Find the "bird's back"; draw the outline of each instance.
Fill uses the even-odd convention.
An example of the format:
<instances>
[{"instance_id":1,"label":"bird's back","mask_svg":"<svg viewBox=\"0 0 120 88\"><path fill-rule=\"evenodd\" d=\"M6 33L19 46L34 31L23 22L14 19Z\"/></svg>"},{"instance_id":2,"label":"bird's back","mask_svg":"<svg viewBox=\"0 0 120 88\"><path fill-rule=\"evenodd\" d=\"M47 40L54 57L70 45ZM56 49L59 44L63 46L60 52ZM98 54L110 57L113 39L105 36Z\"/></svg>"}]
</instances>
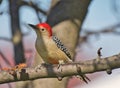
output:
<instances>
[{"instance_id":1,"label":"bird's back","mask_svg":"<svg viewBox=\"0 0 120 88\"><path fill-rule=\"evenodd\" d=\"M53 41L56 43L57 47L61 50L71 59L71 56L69 52L62 42L55 36L52 36Z\"/></svg>"}]
</instances>

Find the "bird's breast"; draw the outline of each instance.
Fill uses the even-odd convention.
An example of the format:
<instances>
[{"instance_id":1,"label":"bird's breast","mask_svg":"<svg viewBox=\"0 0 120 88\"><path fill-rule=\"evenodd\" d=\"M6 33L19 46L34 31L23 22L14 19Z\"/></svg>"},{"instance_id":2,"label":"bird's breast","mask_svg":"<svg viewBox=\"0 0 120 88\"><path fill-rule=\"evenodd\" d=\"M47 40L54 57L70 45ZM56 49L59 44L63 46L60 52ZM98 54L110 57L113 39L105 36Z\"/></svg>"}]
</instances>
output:
<instances>
[{"instance_id":1,"label":"bird's breast","mask_svg":"<svg viewBox=\"0 0 120 88\"><path fill-rule=\"evenodd\" d=\"M49 57L53 56L53 53L54 55L57 50L57 46L55 46L54 42L49 39L45 39L47 40L37 40L36 43L36 49L40 55L41 57L46 58L51 58Z\"/></svg>"},{"instance_id":2,"label":"bird's breast","mask_svg":"<svg viewBox=\"0 0 120 88\"><path fill-rule=\"evenodd\" d=\"M54 64L58 64L60 59L61 60L62 60L66 62L68 61L68 58L64 52L59 49L56 45L54 41L50 40L37 40L36 43L36 48L39 54L45 62Z\"/></svg>"}]
</instances>

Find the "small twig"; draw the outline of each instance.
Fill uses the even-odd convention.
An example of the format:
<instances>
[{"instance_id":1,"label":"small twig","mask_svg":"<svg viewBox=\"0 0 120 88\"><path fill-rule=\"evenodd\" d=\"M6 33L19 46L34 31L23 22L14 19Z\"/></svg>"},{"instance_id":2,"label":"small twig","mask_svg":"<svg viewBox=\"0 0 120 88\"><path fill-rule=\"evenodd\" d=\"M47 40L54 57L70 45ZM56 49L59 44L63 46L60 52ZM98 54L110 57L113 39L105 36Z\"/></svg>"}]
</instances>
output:
<instances>
[{"instance_id":1,"label":"small twig","mask_svg":"<svg viewBox=\"0 0 120 88\"><path fill-rule=\"evenodd\" d=\"M106 70L107 74L110 74L108 75L112 74L112 70L110 68Z\"/></svg>"},{"instance_id":2,"label":"small twig","mask_svg":"<svg viewBox=\"0 0 120 88\"><path fill-rule=\"evenodd\" d=\"M78 64L76 64L77 71L79 73L79 78L82 80L86 83L88 84L88 81L90 81L90 79L85 74L81 74L81 69L80 66ZM88 81L87 80L88 80Z\"/></svg>"},{"instance_id":3,"label":"small twig","mask_svg":"<svg viewBox=\"0 0 120 88\"><path fill-rule=\"evenodd\" d=\"M120 23L119 23L117 24L116 24L112 26L104 28L99 31L90 31L86 30L85 33L85 35L84 36L80 36L79 41L79 43L88 42L90 36L92 35L96 35L98 38L99 34L101 34L106 33L104 34L109 33L120 35L120 32L116 30L118 29L116 28L120 28Z\"/></svg>"},{"instance_id":4,"label":"small twig","mask_svg":"<svg viewBox=\"0 0 120 88\"><path fill-rule=\"evenodd\" d=\"M1 15L4 13L1 11L0 14Z\"/></svg>"},{"instance_id":5,"label":"small twig","mask_svg":"<svg viewBox=\"0 0 120 88\"><path fill-rule=\"evenodd\" d=\"M41 14L47 15L47 12L46 12L37 6L31 1L27 2L22 0L20 4L21 5L26 5L31 7L37 11L43 13Z\"/></svg>"},{"instance_id":6,"label":"small twig","mask_svg":"<svg viewBox=\"0 0 120 88\"><path fill-rule=\"evenodd\" d=\"M31 35L30 34L30 32L29 31L25 33L22 33L23 38L25 36Z\"/></svg>"},{"instance_id":7,"label":"small twig","mask_svg":"<svg viewBox=\"0 0 120 88\"><path fill-rule=\"evenodd\" d=\"M100 47L97 52L99 59L101 58L102 54L101 53L102 47Z\"/></svg>"},{"instance_id":8,"label":"small twig","mask_svg":"<svg viewBox=\"0 0 120 88\"><path fill-rule=\"evenodd\" d=\"M7 42L12 42L12 39L3 37L0 37L0 40L9 41Z\"/></svg>"},{"instance_id":9,"label":"small twig","mask_svg":"<svg viewBox=\"0 0 120 88\"><path fill-rule=\"evenodd\" d=\"M3 53L0 51L0 54L4 61L9 65L12 65L10 63Z\"/></svg>"}]
</instances>

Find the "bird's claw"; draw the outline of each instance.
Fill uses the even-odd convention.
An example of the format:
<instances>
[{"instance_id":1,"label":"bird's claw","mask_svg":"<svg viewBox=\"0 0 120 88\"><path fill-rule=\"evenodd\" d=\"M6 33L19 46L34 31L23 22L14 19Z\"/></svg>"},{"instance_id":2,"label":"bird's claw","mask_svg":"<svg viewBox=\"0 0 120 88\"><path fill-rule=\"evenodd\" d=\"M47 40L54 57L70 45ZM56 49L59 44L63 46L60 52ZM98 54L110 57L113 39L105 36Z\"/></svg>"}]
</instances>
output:
<instances>
[{"instance_id":1,"label":"bird's claw","mask_svg":"<svg viewBox=\"0 0 120 88\"><path fill-rule=\"evenodd\" d=\"M57 69L59 69L61 65L62 64L58 64Z\"/></svg>"},{"instance_id":2,"label":"bird's claw","mask_svg":"<svg viewBox=\"0 0 120 88\"><path fill-rule=\"evenodd\" d=\"M61 64L58 64L57 68L60 74L62 71Z\"/></svg>"},{"instance_id":3,"label":"bird's claw","mask_svg":"<svg viewBox=\"0 0 120 88\"><path fill-rule=\"evenodd\" d=\"M39 68L39 70L43 67L47 67L51 65L52 64L47 63L43 63L39 65L38 64L35 68L35 70L36 72Z\"/></svg>"},{"instance_id":4,"label":"bird's claw","mask_svg":"<svg viewBox=\"0 0 120 88\"><path fill-rule=\"evenodd\" d=\"M63 60L59 60L59 63L57 67L58 71L60 69L59 73L60 72L62 72L62 68L61 67L63 63L64 65L64 61Z\"/></svg>"}]
</instances>

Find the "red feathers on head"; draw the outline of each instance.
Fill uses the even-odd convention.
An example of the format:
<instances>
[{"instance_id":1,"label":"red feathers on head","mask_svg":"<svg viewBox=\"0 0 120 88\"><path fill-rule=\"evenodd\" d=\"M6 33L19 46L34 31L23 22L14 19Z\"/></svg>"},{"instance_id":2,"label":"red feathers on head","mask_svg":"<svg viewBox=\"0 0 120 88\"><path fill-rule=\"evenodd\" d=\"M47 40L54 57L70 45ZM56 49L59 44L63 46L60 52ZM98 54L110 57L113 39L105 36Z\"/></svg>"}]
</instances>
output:
<instances>
[{"instance_id":1,"label":"red feathers on head","mask_svg":"<svg viewBox=\"0 0 120 88\"><path fill-rule=\"evenodd\" d=\"M52 29L50 25L46 23L40 23L36 25L38 28L43 27L47 29L50 34L51 37L52 35Z\"/></svg>"}]
</instances>

